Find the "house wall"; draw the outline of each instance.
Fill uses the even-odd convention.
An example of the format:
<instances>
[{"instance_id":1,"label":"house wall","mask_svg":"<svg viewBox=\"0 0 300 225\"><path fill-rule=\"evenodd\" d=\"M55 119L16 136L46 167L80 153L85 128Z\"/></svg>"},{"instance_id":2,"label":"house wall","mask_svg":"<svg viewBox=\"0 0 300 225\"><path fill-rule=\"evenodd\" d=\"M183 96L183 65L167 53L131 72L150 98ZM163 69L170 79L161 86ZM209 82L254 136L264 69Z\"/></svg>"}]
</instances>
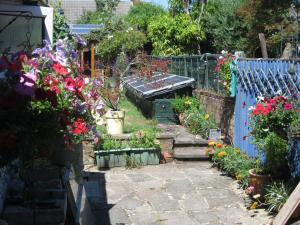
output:
<instances>
[{"instance_id":1,"label":"house wall","mask_svg":"<svg viewBox=\"0 0 300 225\"><path fill-rule=\"evenodd\" d=\"M62 0L61 2L61 6L64 11L64 13L70 24L76 24L77 22L84 13L84 12L91 11L96 11L96 4L95 0ZM115 14L120 16L125 15L127 14L132 4L131 2L125 1L120 1L120 2L115 12ZM57 1L58 0L49 0L49 4L55 5Z\"/></svg>"}]
</instances>

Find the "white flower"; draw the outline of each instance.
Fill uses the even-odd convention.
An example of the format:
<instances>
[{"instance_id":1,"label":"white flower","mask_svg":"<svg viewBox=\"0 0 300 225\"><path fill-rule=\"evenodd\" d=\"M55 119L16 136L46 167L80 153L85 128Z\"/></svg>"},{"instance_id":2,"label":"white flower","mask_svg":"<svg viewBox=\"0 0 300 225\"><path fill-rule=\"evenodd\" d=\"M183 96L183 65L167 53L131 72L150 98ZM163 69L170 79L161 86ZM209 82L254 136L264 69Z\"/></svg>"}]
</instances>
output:
<instances>
[{"instance_id":1,"label":"white flower","mask_svg":"<svg viewBox=\"0 0 300 225\"><path fill-rule=\"evenodd\" d=\"M225 57L221 56L220 55L219 59L223 59Z\"/></svg>"},{"instance_id":2,"label":"white flower","mask_svg":"<svg viewBox=\"0 0 300 225\"><path fill-rule=\"evenodd\" d=\"M113 38L113 35L108 35L107 38L109 39Z\"/></svg>"},{"instance_id":3,"label":"white flower","mask_svg":"<svg viewBox=\"0 0 300 225\"><path fill-rule=\"evenodd\" d=\"M89 78L84 78L84 83L87 84L91 81L90 80Z\"/></svg>"},{"instance_id":4,"label":"white flower","mask_svg":"<svg viewBox=\"0 0 300 225\"><path fill-rule=\"evenodd\" d=\"M250 106L248 109L250 111L252 111L256 108L254 106Z\"/></svg>"},{"instance_id":5,"label":"white flower","mask_svg":"<svg viewBox=\"0 0 300 225\"><path fill-rule=\"evenodd\" d=\"M229 53L227 51L223 50L222 49L221 54L224 54L222 55Z\"/></svg>"},{"instance_id":6,"label":"white flower","mask_svg":"<svg viewBox=\"0 0 300 225\"><path fill-rule=\"evenodd\" d=\"M133 29L134 28L130 27L129 26L128 31L132 31Z\"/></svg>"}]
</instances>

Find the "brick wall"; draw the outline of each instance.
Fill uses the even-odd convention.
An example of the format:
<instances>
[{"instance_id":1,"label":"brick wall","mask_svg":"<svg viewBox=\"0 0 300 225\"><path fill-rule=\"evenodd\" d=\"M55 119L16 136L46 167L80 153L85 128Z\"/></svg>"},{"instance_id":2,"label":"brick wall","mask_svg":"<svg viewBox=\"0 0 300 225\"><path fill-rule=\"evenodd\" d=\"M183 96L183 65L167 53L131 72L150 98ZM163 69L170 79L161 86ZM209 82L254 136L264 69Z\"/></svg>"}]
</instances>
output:
<instances>
[{"instance_id":1,"label":"brick wall","mask_svg":"<svg viewBox=\"0 0 300 225\"><path fill-rule=\"evenodd\" d=\"M198 98L203 105L207 112L208 113L215 116L215 117L218 127L220 127L222 131L222 135L223 135L232 142L233 141L234 129L234 106L235 102L233 98L227 97L222 96L214 93L207 92L207 91L198 90L194 92Z\"/></svg>"}]
</instances>

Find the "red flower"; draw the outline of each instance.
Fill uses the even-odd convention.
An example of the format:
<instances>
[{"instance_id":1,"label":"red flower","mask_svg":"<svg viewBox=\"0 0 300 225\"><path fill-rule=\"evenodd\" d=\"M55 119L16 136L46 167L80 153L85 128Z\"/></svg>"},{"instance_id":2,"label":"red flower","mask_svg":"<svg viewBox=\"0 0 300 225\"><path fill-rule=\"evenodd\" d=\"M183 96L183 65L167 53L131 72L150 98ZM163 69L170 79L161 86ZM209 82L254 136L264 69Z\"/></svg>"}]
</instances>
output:
<instances>
[{"instance_id":1,"label":"red flower","mask_svg":"<svg viewBox=\"0 0 300 225\"><path fill-rule=\"evenodd\" d=\"M289 103L285 103L287 104L284 104L284 110L291 110L293 107L293 105Z\"/></svg>"},{"instance_id":2,"label":"red flower","mask_svg":"<svg viewBox=\"0 0 300 225\"><path fill-rule=\"evenodd\" d=\"M88 131L88 130L83 120L79 118L74 122L74 123L72 127L72 133L78 135L82 134L86 134Z\"/></svg>"},{"instance_id":3,"label":"red flower","mask_svg":"<svg viewBox=\"0 0 300 225\"><path fill-rule=\"evenodd\" d=\"M55 62L57 63L54 63L52 67L55 72L61 75L65 76L69 74L68 70L63 66L59 63Z\"/></svg>"}]
</instances>

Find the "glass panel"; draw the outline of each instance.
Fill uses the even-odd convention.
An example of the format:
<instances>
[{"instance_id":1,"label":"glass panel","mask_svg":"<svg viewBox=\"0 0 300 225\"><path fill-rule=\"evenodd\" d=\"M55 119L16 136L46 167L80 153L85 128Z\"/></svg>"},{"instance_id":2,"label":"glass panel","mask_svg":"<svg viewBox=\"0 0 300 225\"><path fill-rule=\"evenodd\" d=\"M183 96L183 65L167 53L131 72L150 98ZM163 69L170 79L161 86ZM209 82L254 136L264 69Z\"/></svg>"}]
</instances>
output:
<instances>
[{"instance_id":1,"label":"glass panel","mask_svg":"<svg viewBox=\"0 0 300 225\"><path fill-rule=\"evenodd\" d=\"M43 18L36 18L19 16L17 17L13 15L0 15L0 53L2 53L10 47L9 51L12 52L23 51L30 52L36 48L41 46L42 42Z\"/></svg>"}]
</instances>

